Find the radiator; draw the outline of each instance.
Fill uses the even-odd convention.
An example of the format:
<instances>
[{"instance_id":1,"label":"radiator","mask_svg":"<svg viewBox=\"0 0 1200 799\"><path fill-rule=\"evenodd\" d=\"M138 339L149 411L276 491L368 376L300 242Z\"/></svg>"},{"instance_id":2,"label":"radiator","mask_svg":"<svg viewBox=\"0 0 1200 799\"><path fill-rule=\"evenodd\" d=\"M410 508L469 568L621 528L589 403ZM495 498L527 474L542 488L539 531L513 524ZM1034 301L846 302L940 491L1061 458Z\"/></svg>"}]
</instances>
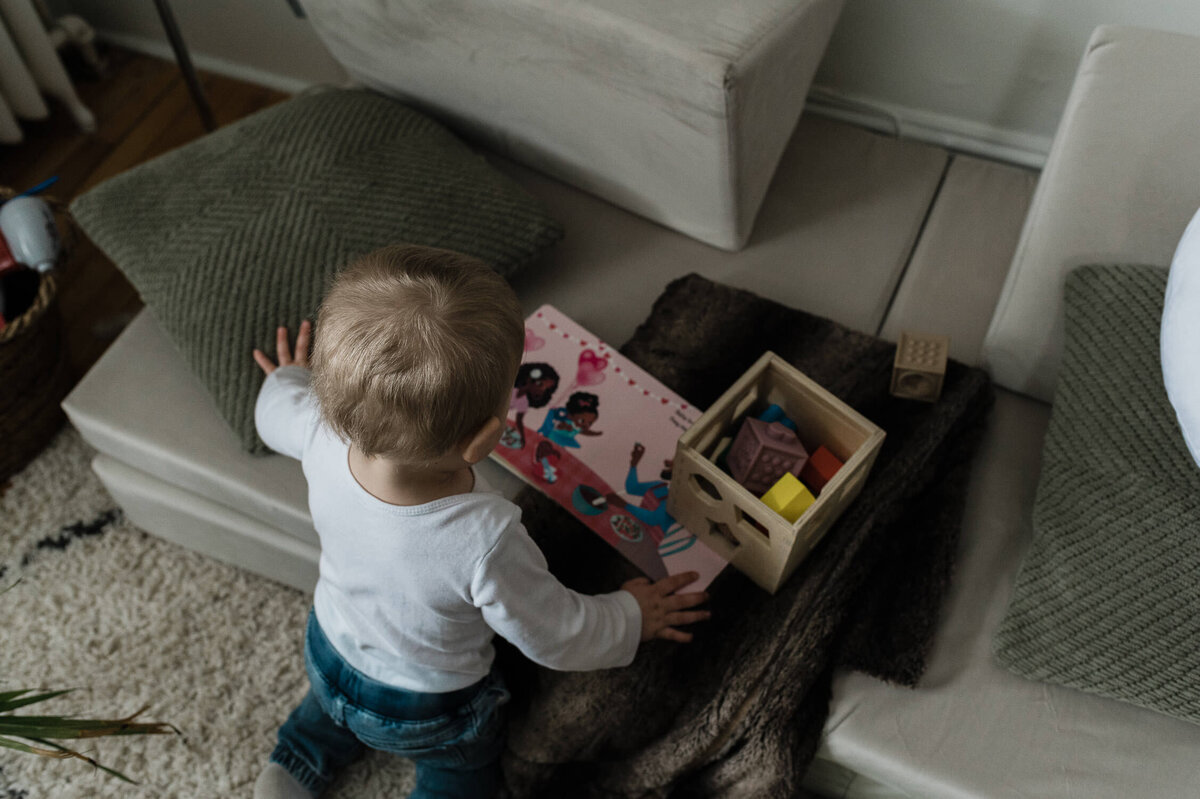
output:
<instances>
[{"instance_id":1,"label":"radiator","mask_svg":"<svg viewBox=\"0 0 1200 799\"><path fill-rule=\"evenodd\" d=\"M39 120L50 116L43 94L62 102L82 130L90 132L95 129L95 117L80 100L58 55L55 39L73 38L62 28L52 32L48 29L30 0L0 0L0 143L13 144L24 140L18 119ZM78 30L78 24L68 25Z\"/></svg>"}]
</instances>

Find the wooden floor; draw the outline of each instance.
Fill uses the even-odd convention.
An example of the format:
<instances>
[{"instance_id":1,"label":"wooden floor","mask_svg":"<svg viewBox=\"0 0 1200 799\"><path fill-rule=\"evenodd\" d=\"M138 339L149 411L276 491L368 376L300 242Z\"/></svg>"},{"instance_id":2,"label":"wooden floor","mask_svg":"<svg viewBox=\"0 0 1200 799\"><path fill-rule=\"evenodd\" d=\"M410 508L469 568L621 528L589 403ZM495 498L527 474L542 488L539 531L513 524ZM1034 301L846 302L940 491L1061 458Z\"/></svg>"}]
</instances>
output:
<instances>
[{"instance_id":1,"label":"wooden floor","mask_svg":"<svg viewBox=\"0 0 1200 799\"><path fill-rule=\"evenodd\" d=\"M104 51L108 68L103 76L92 75L84 68L72 69L77 91L97 119L97 130L89 135L79 131L64 108L51 102L51 116L43 121L21 122L26 141L18 145L0 145L0 186L20 191L55 175L60 179L43 196L65 203L108 178L205 134L198 114L175 63L116 49ZM83 236L76 236L60 273L60 301L73 373L78 381L142 305L136 291L109 260ZM219 127L286 98L287 94L216 75L201 73L202 83Z\"/></svg>"}]
</instances>

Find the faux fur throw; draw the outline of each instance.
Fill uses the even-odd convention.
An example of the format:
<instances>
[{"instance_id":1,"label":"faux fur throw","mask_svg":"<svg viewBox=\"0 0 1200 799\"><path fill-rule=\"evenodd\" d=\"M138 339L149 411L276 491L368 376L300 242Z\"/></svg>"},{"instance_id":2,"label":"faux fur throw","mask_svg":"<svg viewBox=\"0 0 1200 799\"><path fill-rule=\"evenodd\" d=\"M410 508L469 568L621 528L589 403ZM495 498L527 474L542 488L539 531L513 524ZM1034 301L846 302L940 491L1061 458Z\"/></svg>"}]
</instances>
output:
<instances>
[{"instance_id":1,"label":"faux fur throw","mask_svg":"<svg viewBox=\"0 0 1200 799\"><path fill-rule=\"evenodd\" d=\"M993 397L987 374L951 361L940 401L931 404L895 399L888 393L894 345L692 274L671 283L622 352L689 401L706 408L766 350L773 350L884 429L888 437L862 493L774 597L730 567L710 586L712 620L694 626L695 640L686 646L658 640L643 645L629 668L567 674L537 668L506 647L500 659L514 694L504 772L516 797L780 797L801 795L800 782L815 751L827 713L832 669L844 665L911 687L919 679L951 573L965 492L966 468ZM552 569L571 587L590 593L612 590L634 574L631 566L554 504L530 489L521 496L525 524L547 555Z\"/></svg>"}]
</instances>

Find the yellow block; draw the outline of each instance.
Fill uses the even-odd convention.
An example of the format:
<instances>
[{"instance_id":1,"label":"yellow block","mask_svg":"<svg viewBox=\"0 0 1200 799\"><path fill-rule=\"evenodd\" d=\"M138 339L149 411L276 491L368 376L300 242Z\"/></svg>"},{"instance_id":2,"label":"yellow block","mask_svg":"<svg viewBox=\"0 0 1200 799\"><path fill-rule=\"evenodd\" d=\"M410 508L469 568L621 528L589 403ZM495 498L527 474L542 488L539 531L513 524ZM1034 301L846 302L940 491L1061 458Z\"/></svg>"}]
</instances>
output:
<instances>
[{"instance_id":1,"label":"yellow block","mask_svg":"<svg viewBox=\"0 0 1200 799\"><path fill-rule=\"evenodd\" d=\"M785 473L761 498L762 502L791 523L796 522L808 507L815 503L815 498L805 485L791 473Z\"/></svg>"}]
</instances>

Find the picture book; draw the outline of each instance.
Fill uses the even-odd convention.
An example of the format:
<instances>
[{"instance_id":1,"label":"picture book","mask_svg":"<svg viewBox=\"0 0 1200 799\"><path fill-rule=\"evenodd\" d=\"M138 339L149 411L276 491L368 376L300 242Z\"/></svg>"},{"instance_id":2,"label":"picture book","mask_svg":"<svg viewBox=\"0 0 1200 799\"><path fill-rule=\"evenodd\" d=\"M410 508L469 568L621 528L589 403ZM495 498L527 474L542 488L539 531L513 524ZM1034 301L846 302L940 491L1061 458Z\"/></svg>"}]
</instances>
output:
<instances>
[{"instance_id":1,"label":"picture book","mask_svg":"<svg viewBox=\"0 0 1200 799\"><path fill-rule=\"evenodd\" d=\"M684 590L702 590L727 563L670 516L666 502L673 459L679 435L700 417L700 411L552 306L544 305L526 320L524 357L511 394L507 427L493 457L567 510L654 580L686 571L698 571L701 579Z\"/></svg>"}]
</instances>

